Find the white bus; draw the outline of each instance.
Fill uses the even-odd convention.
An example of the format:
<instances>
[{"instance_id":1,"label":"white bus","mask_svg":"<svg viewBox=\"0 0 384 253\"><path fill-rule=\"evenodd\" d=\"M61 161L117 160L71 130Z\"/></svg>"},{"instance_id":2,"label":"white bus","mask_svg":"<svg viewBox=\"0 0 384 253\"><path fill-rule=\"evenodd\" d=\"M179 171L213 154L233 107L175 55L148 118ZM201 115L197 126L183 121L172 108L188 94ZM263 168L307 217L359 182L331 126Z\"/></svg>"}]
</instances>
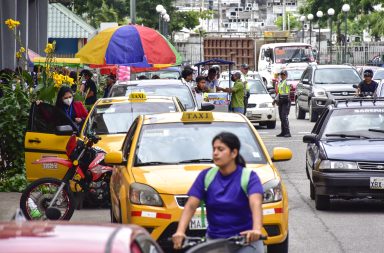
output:
<instances>
[{"instance_id":1,"label":"white bus","mask_svg":"<svg viewBox=\"0 0 384 253\"><path fill-rule=\"evenodd\" d=\"M273 87L273 83L272 80L278 78L278 75L282 69L288 68L305 68L309 64L316 64L311 45L304 43L271 43L269 44L265 44L261 46L259 55L258 64L258 71L262 78L265 84L269 87Z\"/></svg>"}]
</instances>

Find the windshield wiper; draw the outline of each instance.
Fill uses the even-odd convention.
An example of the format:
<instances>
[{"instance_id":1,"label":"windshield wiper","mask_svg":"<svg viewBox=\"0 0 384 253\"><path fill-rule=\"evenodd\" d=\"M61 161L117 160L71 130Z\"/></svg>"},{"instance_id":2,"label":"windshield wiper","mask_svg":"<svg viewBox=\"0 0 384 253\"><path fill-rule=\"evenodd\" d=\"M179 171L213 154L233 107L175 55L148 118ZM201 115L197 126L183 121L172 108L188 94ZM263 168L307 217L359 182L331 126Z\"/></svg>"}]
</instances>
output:
<instances>
[{"instance_id":1,"label":"windshield wiper","mask_svg":"<svg viewBox=\"0 0 384 253\"><path fill-rule=\"evenodd\" d=\"M334 137L349 138L358 138L369 139L369 137L359 135L347 134L327 134L324 136L330 137Z\"/></svg>"},{"instance_id":2,"label":"windshield wiper","mask_svg":"<svg viewBox=\"0 0 384 253\"><path fill-rule=\"evenodd\" d=\"M203 159L193 159L180 161L179 163L211 163L214 161L211 159L205 158Z\"/></svg>"},{"instance_id":3,"label":"windshield wiper","mask_svg":"<svg viewBox=\"0 0 384 253\"><path fill-rule=\"evenodd\" d=\"M163 165L176 164L174 163L164 162L154 161L150 161L152 162L137 163L136 162L136 166L142 166L157 165Z\"/></svg>"},{"instance_id":4,"label":"windshield wiper","mask_svg":"<svg viewBox=\"0 0 384 253\"><path fill-rule=\"evenodd\" d=\"M374 129L370 128L370 129L367 130L370 131L375 132L384 133L384 130L380 129Z\"/></svg>"}]
</instances>

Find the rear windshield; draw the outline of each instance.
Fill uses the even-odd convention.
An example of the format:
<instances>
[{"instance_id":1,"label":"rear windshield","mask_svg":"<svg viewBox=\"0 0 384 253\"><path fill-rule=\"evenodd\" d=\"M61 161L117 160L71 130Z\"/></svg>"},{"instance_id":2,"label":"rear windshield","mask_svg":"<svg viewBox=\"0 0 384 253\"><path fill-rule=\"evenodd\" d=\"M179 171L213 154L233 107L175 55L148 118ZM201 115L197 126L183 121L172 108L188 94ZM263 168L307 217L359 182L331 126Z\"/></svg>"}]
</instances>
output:
<instances>
[{"instance_id":1,"label":"rear windshield","mask_svg":"<svg viewBox=\"0 0 384 253\"><path fill-rule=\"evenodd\" d=\"M317 69L315 72L314 78L314 82L318 84L358 84L361 80L356 70L351 68L352 69L339 69L336 68L332 69Z\"/></svg>"},{"instance_id":2,"label":"rear windshield","mask_svg":"<svg viewBox=\"0 0 384 253\"><path fill-rule=\"evenodd\" d=\"M169 101L170 102L148 102L126 103L119 103L104 105L98 105L93 111L88 121L96 124L94 129L97 134L113 134L126 133L134 120L138 115L147 114L158 113L175 112L176 108L173 102ZM91 123L87 126L90 127Z\"/></svg>"},{"instance_id":3,"label":"rear windshield","mask_svg":"<svg viewBox=\"0 0 384 253\"><path fill-rule=\"evenodd\" d=\"M186 163L191 160L197 160L190 163L198 163L198 160L204 160L201 162L206 162L212 159L212 146L211 141L217 134L224 131L234 133L239 137L241 144L240 152L247 163L266 163L265 157L255 136L246 123L214 122L210 124L194 124L172 123L144 125L141 132L135 155L135 165L138 166L148 164L154 164L158 162L170 164Z\"/></svg>"},{"instance_id":4,"label":"rear windshield","mask_svg":"<svg viewBox=\"0 0 384 253\"><path fill-rule=\"evenodd\" d=\"M300 70L287 70L288 73L287 80L300 80L302 75L304 71L304 69Z\"/></svg>"},{"instance_id":5,"label":"rear windshield","mask_svg":"<svg viewBox=\"0 0 384 253\"><path fill-rule=\"evenodd\" d=\"M114 86L111 91L110 97L123 96L127 96L133 92L143 92L147 94L147 96L153 95L164 96L175 96L179 98L179 99L186 109L191 109L195 108L195 104L191 93L187 86L183 85L152 85L134 86L121 85L117 86Z\"/></svg>"},{"instance_id":6,"label":"rear windshield","mask_svg":"<svg viewBox=\"0 0 384 253\"><path fill-rule=\"evenodd\" d=\"M131 80L135 80L140 79L145 77L145 79L154 79L158 77L160 79L179 79L180 77L180 72L176 70L159 70L161 71L146 72L132 73L131 76Z\"/></svg>"}]
</instances>

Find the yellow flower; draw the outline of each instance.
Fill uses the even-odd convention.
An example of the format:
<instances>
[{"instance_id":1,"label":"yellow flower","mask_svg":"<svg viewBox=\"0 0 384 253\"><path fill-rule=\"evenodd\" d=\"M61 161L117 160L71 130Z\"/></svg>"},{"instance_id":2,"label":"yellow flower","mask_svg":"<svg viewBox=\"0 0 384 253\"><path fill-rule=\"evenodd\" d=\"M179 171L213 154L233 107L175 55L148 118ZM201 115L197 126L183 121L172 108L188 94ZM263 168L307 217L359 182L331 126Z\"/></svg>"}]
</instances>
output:
<instances>
[{"instance_id":1,"label":"yellow flower","mask_svg":"<svg viewBox=\"0 0 384 253\"><path fill-rule=\"evenodd\" d=\"M5 23L8 27L10 30L14 30L16 27L20 25L20 22L16 20L11 19L7 19L5 22Z\"/></svg>"},{"instance_id":2,"label":"yellow flower","mask_svg":"<svg viewBox=\"0 0 384 253\"><path fill-rule=\"evenodd\" d=\"M19 50L19 52L24 53L25 52L25 48L23 47L22 46Z\"/></svg>"},{"instance_id":3,"label":"yellow flower","mask_svg":"<svg viewBox=\"0 0 384 253\"><path fill-rule=\"evenodd\" d=\"M50 54L54 52L54 48L55 49L53 44L51 43L47 43L46 47L44 51L46 54Z\"/></svg>"},{"instance_id":4,"label":"yellow flower","mask_svg":"<svg viewBox=\"0 0 384 253\"><path fill-rule=\"evenodd\" d=\"M68 84L72 85L73 83L74 85L74 79L69 77L67 77L67 80Z\"/></svg>"},{"instance_id":5,"label":"yellow flower","mask_svg":"<svg viewBox=\"0 0 384 253\"><path fill-rule=\"evenodd\" d=\"M19 59L22 57L22 53L18 52L16 52L16 58Z\"/></svg>"}]
</instances>

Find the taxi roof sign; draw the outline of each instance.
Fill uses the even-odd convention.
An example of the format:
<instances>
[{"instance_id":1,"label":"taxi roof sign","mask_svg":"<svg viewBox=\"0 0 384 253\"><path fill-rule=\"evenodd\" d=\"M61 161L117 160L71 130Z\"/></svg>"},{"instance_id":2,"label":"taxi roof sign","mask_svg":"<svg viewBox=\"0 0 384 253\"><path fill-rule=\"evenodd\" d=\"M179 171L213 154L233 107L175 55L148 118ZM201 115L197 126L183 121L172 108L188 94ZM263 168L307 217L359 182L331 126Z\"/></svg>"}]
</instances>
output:
<instances>
[{"instance_id":1,"label":"taxi roof sign","mask_svg":"<svg viewBox=\"0 0 384 253\"><path fill-rule=\"evenodd\" d=\"M129 100L137 99L142 100L146 100L147 98L145 93L143 92L133 92L129 94Z\"/></svg>"},{"instance_id":2,"label":"taxi roof sign","mask_svg":"<svg viewBox=\"0 0 384 253\"><path fill-rule=\"evenodd\" d=\"M212 112L208 111L210 112L197 111L199 112L183 112L181 120L183 122L212 122L213 120L213 116Z\"/></svg>"}]
</instances>

